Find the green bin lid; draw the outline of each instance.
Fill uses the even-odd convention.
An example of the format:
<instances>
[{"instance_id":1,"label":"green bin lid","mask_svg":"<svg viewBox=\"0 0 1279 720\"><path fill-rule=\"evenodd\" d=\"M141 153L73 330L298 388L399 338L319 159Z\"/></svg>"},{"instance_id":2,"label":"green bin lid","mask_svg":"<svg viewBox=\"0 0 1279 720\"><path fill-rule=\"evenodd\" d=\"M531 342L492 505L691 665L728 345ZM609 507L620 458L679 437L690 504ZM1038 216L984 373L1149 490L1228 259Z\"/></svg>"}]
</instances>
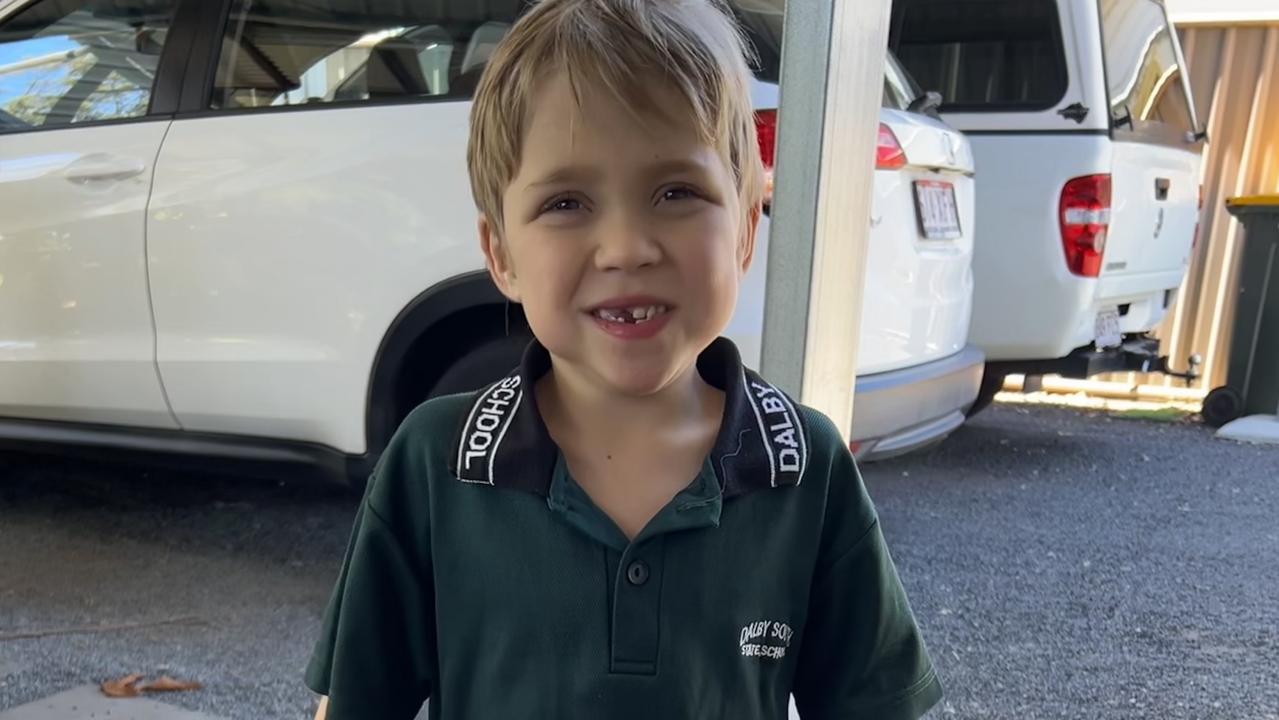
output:
<instances>
[{"instance_id":1,"label":"green bin lid","mask_svg":"<svg viewBox=\"0 0 1279 720\"><path fill-rule=\"evenodd\" d=\"M1228 207L1241 206L1279 206L1279 194L1272 194L1268 195L1258 195L1229 198L1225 201Z\"/></svg>"},{"instance_id":2,"label":"green bin lid","mask_svg":"<svg viewBox=\"0 0 1279 720\"><path fill-rule=\"evenodd\" d=\"M1268 195L1257 195L1228 198L1225 204L1228 211L1233 215L1261 213L1269 214L1274 213L1279 213L1279 194L1270 194Z\"/></svg>"}]
</instances>

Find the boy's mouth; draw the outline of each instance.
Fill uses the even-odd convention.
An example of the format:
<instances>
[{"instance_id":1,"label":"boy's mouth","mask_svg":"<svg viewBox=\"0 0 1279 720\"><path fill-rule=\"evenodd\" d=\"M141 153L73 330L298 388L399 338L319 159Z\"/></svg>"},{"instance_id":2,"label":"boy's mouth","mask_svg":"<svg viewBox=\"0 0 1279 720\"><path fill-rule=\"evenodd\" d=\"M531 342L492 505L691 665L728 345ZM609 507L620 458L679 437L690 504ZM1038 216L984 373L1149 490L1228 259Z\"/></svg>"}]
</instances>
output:
<instances>
[{"instance_id":1,"label":"boy's mouth","mask_svg":"<svg viewBox=\"0 0 1279 720\"><path fill-rule=\"evenodd\" d=\"M622 307L602 307L594 309L591 313L594 317L609 323L626 324L643 324L663 315L669 311L669 306L662 304L650 304Z\"/></svg>"}]
</instances>

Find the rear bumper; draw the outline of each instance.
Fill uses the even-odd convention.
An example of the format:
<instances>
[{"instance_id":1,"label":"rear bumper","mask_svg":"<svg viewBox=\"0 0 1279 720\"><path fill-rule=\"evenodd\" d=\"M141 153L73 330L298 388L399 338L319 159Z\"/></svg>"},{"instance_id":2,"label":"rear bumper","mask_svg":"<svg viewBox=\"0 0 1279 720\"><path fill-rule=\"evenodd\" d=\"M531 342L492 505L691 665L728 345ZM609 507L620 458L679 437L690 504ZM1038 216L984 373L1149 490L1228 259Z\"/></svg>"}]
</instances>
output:
<instances>
[{"instance_id":1,"label":"rear bumper","mask_svg":"<svg viewBox=\"0 0 1279 720\"><path fill-rule=\"evenodd\" d=\"M997 297L991 297L992 289L985 289L985 302L976 302L969 341L983 349L990 361L1057 360L1094 341L1097 314L1104 310L1119 310L1120 333L1131 335L1146 333L1159 326L1165 317L1184 278L1184 271L1104 277L1100 280L1081 278L1046 278L1036 287L1020 293L1016 302L1009 301L1012 295L998 288ZM979 275L975 297L978 301L983 292Z\"/></svg>"},{"instance_id":2,"label":"rear bumper","mask_svg":"<svg viewBox=\"0 0 1279 720\"><path fill-rule=\"evenodd\" d=\"M862 460L876 460L903 454L941 439L964 423L965 413L977 397L984 370L985 356L979 349L969 346L960 352L946 358L906 369L865 376L857 378L852 433L855 454Z\"/></svg>"}]
</instances>

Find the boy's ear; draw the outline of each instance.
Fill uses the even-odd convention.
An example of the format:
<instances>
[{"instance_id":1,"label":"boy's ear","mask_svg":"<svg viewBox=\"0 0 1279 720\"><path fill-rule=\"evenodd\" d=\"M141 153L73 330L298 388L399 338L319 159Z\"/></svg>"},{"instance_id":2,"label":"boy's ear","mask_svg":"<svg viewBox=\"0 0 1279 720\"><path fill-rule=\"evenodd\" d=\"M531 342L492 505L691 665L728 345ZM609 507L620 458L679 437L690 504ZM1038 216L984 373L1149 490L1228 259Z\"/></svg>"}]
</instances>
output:
<instances>
[{"instance_id":1,"label":"boy's ear","mask_svg":"<svg viewBox=\"0 0 1279 720\"><path fill-rule=\"evenodd\" d=\"M752 265L756 244L756 237L762 210L762 204L757 204L748 210L743 227L741 240L739 244L739 264L741 272L744 276Z\"/></svg>"},{"instance_id":2,"label":"boy's ear","mask_svg":"<svg viewBox=\"0 0 1279 720\"><path fill-rule=\"evenodd\" d=\"M513 266L510 261L509 254L499 229L495 227L486 216L480 215L478 226L482 249L485 256L486 267L497 288L512 302L520 302L520 298Z\"/></svg>"}]
</instances>

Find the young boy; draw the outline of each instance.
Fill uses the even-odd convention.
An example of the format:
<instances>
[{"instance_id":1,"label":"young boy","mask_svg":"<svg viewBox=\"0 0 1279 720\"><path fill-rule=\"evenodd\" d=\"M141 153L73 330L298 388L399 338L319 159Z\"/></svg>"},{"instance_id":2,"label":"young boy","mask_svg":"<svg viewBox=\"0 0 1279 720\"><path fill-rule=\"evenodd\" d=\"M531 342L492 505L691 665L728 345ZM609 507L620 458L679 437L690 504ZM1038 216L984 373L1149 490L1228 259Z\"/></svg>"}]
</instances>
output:
<instances>
[{"instance_id":1,"label":"young boy","mask_svg":"<svg viewBox=\"0 0 1279 720\"><path fill-rule=\"evenodd\" d=\"M325 696L329 720L411 718L429 696L432 719L784 719L792 692L804 719L918 719L942 694L853 460L829 419L794 402L742 365L733 344L722 338L753 251L763 186L741 38L728 11L714 0L543 0L515 25L496 51L476 91L468 157L482 244L492 278L507 297L522 304L536 339L513 374L475 394L432 399L406 418L370 481L306 681Z\"/></svg>"}]
</instances>

